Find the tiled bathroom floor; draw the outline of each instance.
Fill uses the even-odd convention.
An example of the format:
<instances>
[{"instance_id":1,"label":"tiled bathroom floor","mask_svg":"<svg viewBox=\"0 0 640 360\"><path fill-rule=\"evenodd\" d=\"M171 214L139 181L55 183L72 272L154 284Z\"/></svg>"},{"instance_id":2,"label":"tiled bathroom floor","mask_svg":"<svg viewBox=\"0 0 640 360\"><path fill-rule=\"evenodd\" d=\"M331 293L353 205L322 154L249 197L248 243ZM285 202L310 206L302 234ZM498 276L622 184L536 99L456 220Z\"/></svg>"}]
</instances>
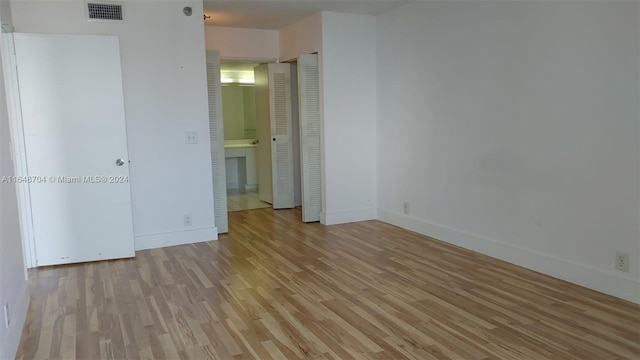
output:
<instances>
[{"instance_id":1,"label":"tiled bathroom floor","mask_svg":"<svg viewBox=\"0 0 640 360\"><path fill-rule=\"evenodd\" d=\"M271 207L271 204L259 200L259 196L257 191L247 191L236 189L227 189L227 207L229 212L244 210L256 209L263 208Z\"/></svg>"}]
</instances>

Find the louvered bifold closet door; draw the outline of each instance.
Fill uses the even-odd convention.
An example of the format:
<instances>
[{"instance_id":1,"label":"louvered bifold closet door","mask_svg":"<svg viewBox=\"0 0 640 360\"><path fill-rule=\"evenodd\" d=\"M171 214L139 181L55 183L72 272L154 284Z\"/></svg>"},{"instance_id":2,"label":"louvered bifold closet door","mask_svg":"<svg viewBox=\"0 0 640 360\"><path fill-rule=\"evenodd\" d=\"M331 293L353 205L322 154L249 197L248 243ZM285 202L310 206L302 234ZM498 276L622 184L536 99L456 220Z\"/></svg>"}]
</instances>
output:
<instances>
[{"instance_id":1,"label":"louvered bifold closet door","mask_svg":"<svg viewBox=\"0 0 640 360\"><path fill-rule=\"evenodd\" d=\"M302 189L302 216L304 222L311 222L320 221L321 205L321 162L320 129L320 101L318 56L314 54L303 54L298 57L298 88L299 106L301 167Z\"/></svg>"},{"instance_id":2,"label":"louvered bifold closet door","mask_svg":"<svg viewBox=\"0 0 640 360\"><path fill-rule=\"evenodd\" d=\"M207 51L206 55L209 117L210 136L211 148L211 163L214 200L215 225L219 233L224 233L228 232L227 197L226 190L225 155L224 144L224 133L222 111L222 105L220 75L220 60L218 51Z\"/></svg>"},{"instance_id":3,"label":"louvered bifold closet door","mask_svg":"<svg viewBox=\"0 0 640 360\"><path fill-rule=\"evenodd\" d=\"M270 96L271 142L273 194L273 209L294 208L294 189L292 127L291 104L291 64L269 64L269 90Z\"/></svg>"}]
</instances>

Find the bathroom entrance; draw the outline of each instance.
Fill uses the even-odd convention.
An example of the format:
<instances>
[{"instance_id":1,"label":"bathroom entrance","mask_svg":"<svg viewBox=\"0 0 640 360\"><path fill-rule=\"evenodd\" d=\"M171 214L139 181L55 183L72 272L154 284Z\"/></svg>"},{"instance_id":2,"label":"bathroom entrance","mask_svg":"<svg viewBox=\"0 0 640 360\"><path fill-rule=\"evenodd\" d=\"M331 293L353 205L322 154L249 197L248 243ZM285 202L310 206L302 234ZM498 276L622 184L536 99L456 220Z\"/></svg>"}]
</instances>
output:
<instances>
[{"instance_id":1,"label":"bathroom entrance","mask_svg":"<svg viewBox=\"0 0 640 360\"><path fill-rule=\"evenodd\" d=\"M290 208L302 206L302 222L320 221L320 137L319 125L318 68L316 55L302 55L292 62L263 64L239 61L221 62L217 51L207 51L207 80L208 86L212 176L213 180L215 222L219 233L229 232L227 212L268 207L275 209Z\"/></svg>"},{"instance_id":2,"label":"bathroom entrance","mask_svg":"<svg viewBox=\"0 0 640 360\"><path fill-rule=\"evenodd\" d=\"M236 211L270 207L275 209L301 206L300 159L298 115L297 74L295 63L271 64L223 61L220 67L220 76L224 138L227 200L227 211Z\"/></svg>"},{"instance_id":3,"label":"bathroom entrance","mask_svg":"<svg viewBox=\"0 0 640 360\"><path fill-rule=\"evenodd\" d=\"M220 73L224 130L224 137L227 201L227 212L271 207L271 204L259 199L258 168L258 140L256 126L255 91L254 68L261 64L250 62L226 62L221 62Z\"/></svg>"}]
</instances>

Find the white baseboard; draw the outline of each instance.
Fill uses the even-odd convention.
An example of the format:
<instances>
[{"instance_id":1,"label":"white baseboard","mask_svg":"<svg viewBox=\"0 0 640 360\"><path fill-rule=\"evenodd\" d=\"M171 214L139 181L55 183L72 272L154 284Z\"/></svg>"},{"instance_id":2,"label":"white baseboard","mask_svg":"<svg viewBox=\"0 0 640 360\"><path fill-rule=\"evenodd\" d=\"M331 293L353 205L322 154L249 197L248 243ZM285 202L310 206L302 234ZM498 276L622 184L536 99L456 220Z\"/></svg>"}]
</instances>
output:
<instances>
[{"instance_id":1,"label":"white baseboard","mask_svg":"<svg viewBox=\"0 0 640 360\"><path fill-rule=\"evenodd\" d=\"M238 189L240 188L240 184L236 182L237 183L228 183L226 184L226 188L232 190Z\"/></svg>"},{"instance_id":2,"label":"white baseboard","mask_svg":"<svg viewBox=\"0 0 640 360\"><path fill-rule=\"evenodd\" d=\"M25 323L30 303L30 292L28 283L25 280L18 296L16 296L16 301L12 303L10 309L11 323L8 329L4 329L4 324L2 324L2 332L6 332L2 337L2 341L0 344L0 359L14 359L16 355ZM16 276L22 276L20 274Z\"/></svg>"},{"instance_id":3,"label":"white baseboard","mask_svg":"<svg viewBox=\"0 0 640 360\"><path fill-rule=\"evenodd\" d=\"M595 268L557 258L552 255L529 250L491 239L415 218L396 212L382 209L378 209L378 220L385 222L446 242L530 269L557 278L604 293L636 303L640 303L640 283L630 278L622 276L606 270Z\"/></svg>"},{"instance_id":4,"label":"white baseboard","mask_svg":"<svg viewBox=\"0 0 640 360\"><path fill-rule=\"evenodd\" d=\"M179 245L210 241L218 239L218 232L216 227L207 227L205 228L193 229L182 231L135 236L135 251Z\"/></svg>"},{"instance_id":5,"label":"white baseboard","mask_svg":"<svg viewBox=\"0 0 640 360\"><path fill-rule=\"evenodd\" d=\"M258 188L258 184L247 184L244 186L245 190L246 191L256 191Z\"/></svg>"},{"instance_id":6,"label":"white baseboard","mask_svg":"<svg viewBox=\"0 0 640 360\"><path fill-rule=\"evenodd\" d=\"M373 220L377 218L377 212L376 208L372 207L368 208L363 208L329 212L321 212L320 216L321 218L321 223L325 225L332 225L362 221Z\"/></svg>"}]
</instances>

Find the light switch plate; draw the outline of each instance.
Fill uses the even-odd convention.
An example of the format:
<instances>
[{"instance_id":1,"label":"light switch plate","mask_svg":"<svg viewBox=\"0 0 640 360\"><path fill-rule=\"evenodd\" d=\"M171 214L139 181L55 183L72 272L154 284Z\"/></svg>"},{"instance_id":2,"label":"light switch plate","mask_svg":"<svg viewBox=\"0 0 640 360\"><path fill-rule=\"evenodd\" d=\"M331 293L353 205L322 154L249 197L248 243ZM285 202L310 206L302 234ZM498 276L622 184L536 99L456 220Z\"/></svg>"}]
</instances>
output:
<instances>
[{"instance_id":1,"label":"light switch plate","mask_svg":"<svg viewBox=\"0 0 640 360\"><path fill-rule=\"evenodd\" d=\"M188 131L186 132L185 133L185 144L197 144L198 142L198 133L194 131Z\"/></svg>"}]
</instances>

